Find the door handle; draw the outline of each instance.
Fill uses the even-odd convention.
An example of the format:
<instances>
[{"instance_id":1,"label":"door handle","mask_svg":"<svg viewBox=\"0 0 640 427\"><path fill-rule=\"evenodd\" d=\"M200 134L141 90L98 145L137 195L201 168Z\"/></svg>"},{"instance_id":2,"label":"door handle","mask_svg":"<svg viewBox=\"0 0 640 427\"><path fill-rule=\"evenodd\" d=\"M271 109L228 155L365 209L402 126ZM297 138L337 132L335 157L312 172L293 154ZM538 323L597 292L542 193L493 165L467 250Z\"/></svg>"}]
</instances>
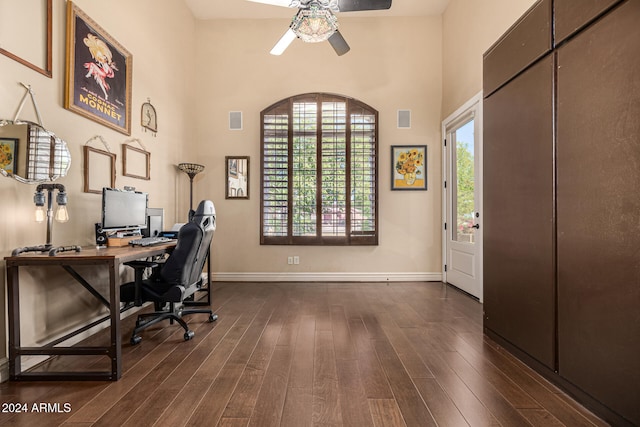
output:
<instances>
[{"instance_id":1,"label":"door handle","mask_svg":"<svg viewBox=\"0 0 640 427\"><path fill-rule=\"evenodd\" d=\"M480 225L478 224L474 224L472 227L472 228L479 229L480 227Z\"/></svg>"}]
</instances>

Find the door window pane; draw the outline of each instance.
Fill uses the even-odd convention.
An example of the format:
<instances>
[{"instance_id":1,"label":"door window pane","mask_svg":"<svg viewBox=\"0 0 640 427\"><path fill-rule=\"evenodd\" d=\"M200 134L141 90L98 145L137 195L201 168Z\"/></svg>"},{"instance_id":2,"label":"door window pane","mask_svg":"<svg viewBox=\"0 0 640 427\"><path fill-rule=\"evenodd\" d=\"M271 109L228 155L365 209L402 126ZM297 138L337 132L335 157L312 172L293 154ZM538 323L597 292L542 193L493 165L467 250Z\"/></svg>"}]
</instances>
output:
<instances>
[{"instance_id":1,"label":"door window pane","mask_svg":"<svg viewBox=\"0 0 640 427\"><path fill-rule=\"evenodd\" d=\"M472 119L452 132L452 148L455 161L455 167L453 171L453 182L454 186L453 191L453 213L456 224L452 231L453 235L452 240L460 242L474 243L474 239L476 228L473 227L475 218L475 179L474 156L474 120Z\"/></svg>"}]
</instances>

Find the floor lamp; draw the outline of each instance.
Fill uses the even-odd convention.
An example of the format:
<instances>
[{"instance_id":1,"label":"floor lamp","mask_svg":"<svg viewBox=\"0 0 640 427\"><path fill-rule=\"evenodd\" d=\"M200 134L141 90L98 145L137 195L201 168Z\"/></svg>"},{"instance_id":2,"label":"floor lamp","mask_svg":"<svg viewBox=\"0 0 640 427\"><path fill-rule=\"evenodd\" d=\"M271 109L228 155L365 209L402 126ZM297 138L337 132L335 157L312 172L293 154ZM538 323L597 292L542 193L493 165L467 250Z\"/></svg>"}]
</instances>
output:
<instances>
[{"instance_id":1,"label":"floor lamp","mask_svg":"<svg viewBox=\"0 0 640 427\"><path fill-rule=\"evenodd\" d=\"M186 173L189 177L190 181L190 208L188 217L190 221L193 216L195 212L193 209L193 180L196 175L204 170L205 167L203 165L191 163L180 163L178 166L179 170Z\"/></svg>"},{"instance_id":2,"label":"floor lamp","mask_svg":"<svg viewBox=\"0 0 640 427\"><path fill-rule=\"evenodd\" d=\"M178 166L179 170L186 173L189 177L190 181L190 208L188 218L190 222L196 212L193 209L193 180L196 175L204 170L204 166L199 164L189 163L180 163ZM208 250L207 257L207 281L206 279L207 286L199 290L207 292L207 297L206 301L196 301L194 297L191 301L186 301L185 305L193 306L206 305L211 306L211 283L210 279L211 275L211 254Z\"/></svg>"}]
</instances>

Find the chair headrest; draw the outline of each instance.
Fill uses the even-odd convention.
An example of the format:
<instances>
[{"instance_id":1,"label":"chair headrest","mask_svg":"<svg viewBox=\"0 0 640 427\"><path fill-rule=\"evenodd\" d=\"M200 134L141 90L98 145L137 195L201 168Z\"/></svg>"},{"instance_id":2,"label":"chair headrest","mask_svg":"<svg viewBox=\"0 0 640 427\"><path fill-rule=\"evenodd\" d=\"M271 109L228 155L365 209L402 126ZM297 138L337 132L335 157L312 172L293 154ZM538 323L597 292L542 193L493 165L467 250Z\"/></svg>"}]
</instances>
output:
<instances>
[{"instance_id":1,"label":"chair headrest","mask_svg":"<svg viewBox=\"0 0 640 427\"><path fill-rule=\"evenodd\" d=\"M215 208L213 202L209 200L202 200L199 204L190 221L198 224L206 229L210 226L215 230L216 226L216 221Z\"/></svg>"},{"instance_id":2,"label":"chair headrest","mask_svg":"<svg viewBox=\"0 0 640 427\"><path fill-rule=\"evenodd\" d=\"M213 202L210 200L202 200L199 204L194 214L194 217L211 216L215 216L215 208Z\"/></svg>"}]
</instances>

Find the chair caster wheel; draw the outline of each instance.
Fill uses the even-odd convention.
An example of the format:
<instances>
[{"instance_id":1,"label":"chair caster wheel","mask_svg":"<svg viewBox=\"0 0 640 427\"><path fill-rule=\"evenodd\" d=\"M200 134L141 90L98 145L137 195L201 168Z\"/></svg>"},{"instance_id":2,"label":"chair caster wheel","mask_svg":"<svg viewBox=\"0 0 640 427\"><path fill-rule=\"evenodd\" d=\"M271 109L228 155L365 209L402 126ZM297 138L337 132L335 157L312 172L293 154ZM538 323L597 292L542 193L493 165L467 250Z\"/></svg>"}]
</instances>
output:
<instances>
[{"instance_id":1,"label":"chair caster wheel","mask_svg":"<svg viewBox=\"0 0 640 427\"><path fill-rule=\"evenodd\" d=\"M217 320L218 319L218 315L216 314L211 314L209 317L209 322L213 322Z\"/></svg>"},{"instance_id":2,"label":"chair caster wheel","mask_svg":"<svg viewBox=\"0 0 640 427\"><path fill-rule=\"evenodd\" d=\"M190 331L185 332L184 336L184 340L187 341L191 340L195 335L195 333L194 332L189 330Z\"/></svg>"},{"instance_id":3,"label":"chair caster wheel","mask_svg":"<svg viewBox=\"0 0 640 427\"><path fill-rule=\"evenodd\" d=\"M140 336L133 336L130 341L131 345L136 345L140 343L142 339Z\"/></svg>"}]
</instances>

